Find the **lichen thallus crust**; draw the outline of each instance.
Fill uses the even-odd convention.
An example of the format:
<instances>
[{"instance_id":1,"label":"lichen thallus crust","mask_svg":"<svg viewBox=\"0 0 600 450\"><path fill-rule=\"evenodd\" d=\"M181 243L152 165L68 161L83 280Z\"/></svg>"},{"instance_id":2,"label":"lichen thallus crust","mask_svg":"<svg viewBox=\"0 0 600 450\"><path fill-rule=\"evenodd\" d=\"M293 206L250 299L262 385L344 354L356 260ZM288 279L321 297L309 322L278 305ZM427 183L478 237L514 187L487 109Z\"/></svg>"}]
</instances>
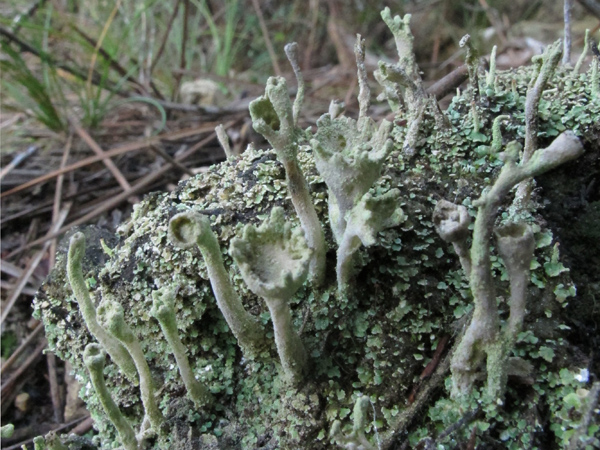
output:
<instances>
[{"instance_id":1,"label":"lichen thallus crust","mask_svg":"<svg viewBox=\"0 0 600 450\"><path fill-rule=\"evenodd\" d=\"M387 7L381 15L395 37L399 56L398 64L381 63L375 77L384 89L383 96L397 114L405 113L408 123L401 133L385 119L378 126L367 114L371 98L364 61L365 41L358 35L356 45L359 115L356 120L345 116L337 102L317 122L315 133L297 126L306 87L297 61L298 51L295 43L285 47L298 81L298 93L292 105L284 78L269 78L264 95L249 104L253 127L269 141L283 170L294 214L286 207L274 206L260 214L262 224L248 224L224 239L212 214L188 202L161 227L167 245L204 267L220 314L241 350L249 372L272 361L271 356L276 349L281 375L275 383L285 404L287 392L307 393L303 399L314 403L314 363L323 350L306 344L299 321L294 319L299 293L307 290L311 299L328 298L326 305L358 305L365 294L356 282L365 263L364 248L376 246L386 230L411 229L413 220L406 211L407 200L400 186L392 187L384 173L391 155L409 166L416 157L425 124L435 123L439 133L456 133L434 99L426 94L414 57L409 15L394 18ZM470 204L458 204L439 197L432 215L432 226L442 240L452 244L467 281L473 304L472 316L457 338L449 358L452 397L458 402L467 401L486 375L484 395L497 406L503 403L512 352L524 327L531 264L536 244L530 218L532 188L531 179L583 155L583 145L573 131L565 130L544 148L538 150L538 111L543 92L557 69L561 46L556 43L537 59L524 104L525 151L517 141L503 142L501 125L508 127L513 119L510 114L498 114L485 125L479 98L516 95L513 82L501 83L495 68L495 49L486 78L479 77L478 59L468 37L464 39L471 89L463 107L473 129L465 131L466 139L491 143L477 148L496 170L488 187ZM82 268L86 240L81 232L71 237L67 261L68 280L87 329L98 342L86 345L82 358L102 409L117 431L122 447L131 450L166 435L173 424L157 391L155 378L127 311L106 289L97 308L92 301ZM162 279L149 294L152 307L149 311L175 359L179 376L198 414L224 410L218 395L199 375L188 355L188 338L180 333L179 305L186 300L186 290L174 274L172 281ZM410 405L402 415L386 417L389 429L378 437L377 447L365 435L376 427L368 417L374 399L355 390L354 425L343 427L341 420L331 420L330 444L346 448L389 448L399 430L409 422ZM144 412L138 435L105 382L105 353L133 384L138 384ZM503 321L498 307L490 246L494 238L509 281L508 319ZM253 294L264 301L273 327L266 326L267 316L251 314L247 299ZM316 175L327 186L326 215L311 190ZM501 221L496 216L514 187L518 191ZM335 277L329 275L327 250L336 249ZM318 175L307 172L302 162L310 154ZM228 255L224 255L220 242L230 240ZM327 234L321 225L327 215L331 233ZM592 101L598 101L598 88L591 89ZM349 399L340 386L337 397ZM292 409L303 402L294 397ZM325 443L323 435L311 437ZM320 318L330 322L332 314ZM337 412L330 417L346 417ZM484 135L486 125L492 133ZM513 92L503 91L508 85Z\"/></svg>"}]
</instances>

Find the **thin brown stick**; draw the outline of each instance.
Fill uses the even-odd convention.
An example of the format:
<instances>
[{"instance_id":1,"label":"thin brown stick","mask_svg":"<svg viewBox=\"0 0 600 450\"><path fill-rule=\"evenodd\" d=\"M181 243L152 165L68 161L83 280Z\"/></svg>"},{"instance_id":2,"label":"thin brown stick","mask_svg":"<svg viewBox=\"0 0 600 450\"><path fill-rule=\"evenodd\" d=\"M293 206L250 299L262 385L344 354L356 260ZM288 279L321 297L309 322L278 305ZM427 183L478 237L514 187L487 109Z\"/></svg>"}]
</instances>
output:
<instances>
[{"instance_id":1,"label":"thin brown stick","mask_svg":"<svg viewBox=\"0 0 600 450\"><path fill-rule=\"evenodd\" d=\"M16 34L20 30L21 24L21 20L25 17L32 18L38 10L43 7L47 0L37 0L24 12L16 16L12 21L11 27L11 31Z\"/></svg>"},{"instance_id":2,"label":"thin brown stick","mask_svg":"<svg viewBox=\"0 0 600 450\"><path fill-rule=\"evenodd\" d=\"M91 429L93 425L93 421L92 417L88 416L86 418L70 431L70 433L78 435L82 435L86 433Z\"/></svg>"},{"instance_id":3,"label":"thin brown stick","mask_svg":"<svg viewBox=\"0 0 600 450\"><path fill-rule=\"evenodd\" d=\"M73 119L69 117L69 121L77 133L99 157L104 157L106 153L80 125ZM113 162L108 158L104 158L103 162L124 191L130 190L131 186Z\"/></svg>"},{"instance_id":4,"label":"thin brown stick","mask_svg":"<svg viewBox=\"0 0 600 450\"><path fill-rule=\"evenodd\" d=\"M175 4L173 12L168 22L167 27L160 45L155 57L151 65L150 70L150 76L156 66L164 51L170 33L175 19L177 15L181 0L177 0L176 4Z\"/></svg>"},{"instance_id":5,"label":"thin brown stick","mask_svg":"<svg viewBox=\"0 0 600 450\"><path fill-rule=\"evenodd\" d=\"M62 402L60 396L56 370L56 357L53 352L48 352L46 355L50 388L51 399L53 407L54 419L56 423L61 423L64 421L63 414Z\"/></svg>"},{"instance_id":6,"label":"thin brown stick","mask_svg":"<svg viewBox=\"0 0 600 450\"><path fill-rule=\"evenodd\" d=\"M53 238L56 230L64 223L70 209L70 205L66 205L61 212L60 217L47 234L46 237L41 239L41 242L45 242L43 247L28 263L20 278L16 281L16 287L11 296L4 306L0 319L0 324L4 323L7 316L11 310L26 284L36 268L42 260L49 248L51 242L47 240ZM33 241L24 246L21 250L34 246L36 241Z\"/></svg>"},{"instance_id":7,"label":"thin brown stick","mask_svg":"<svg viewBox=\"0 0 600 450\"><path fill-rule=\"evenodd\" d=\"M58 176L106 159L115 156L144 148L150 145L158 143L162 140L175 140L211 131L214 131L214 127L219 123L213 122L209 122L200 127L196 127L166 134L150 138L146 138L140 141L127 144L107 151L101 156L97 156L89 157L68 166L63 169L58 169L0 194L0 199L16 193L28 188L52 179Z\"/></svg>"},{"instance_id":8,"label":"thin brown stick","mask_svg":"<svg viewBox=\"0 0 600 450\"><path fill-rule=\"evenodd\" d=\"M303 70L307 70L310 69L312 55L315 44L315 40L316 36L320 0L310 0L309 4L309 8L311 11L311 26L307 44L306 49L304 53L303 65Z\"/></svg>"},{"instance_id":9,"label":"thin brown stick","mask_svg":"<svg viewBox=\"0 0 600 450\"><path fill-rule=\"evenodd\" d=\"M19 346L11 355L2 365L0 369L0 375L5 373L15 362L21 355L33 340L43 332L44 328L42 323L39 323L33 331L26 338Z\"/></svg>"},{"instance_id":10,"label":"thin brown stick","mask_svg":"<svg viewBox=\"0 0 600 450\"><path fill-rule=\"evenodd\" d=\"M253 7L257 15L263 36L273 67L274 72L278 76L282 76L281 70L277 60L277 57L271 42L266 24L258 0L252 0Z\"/></svg>"},{"instance_id":11,"label":"thin brown stick","mask_svg":"<svg viewBox=\"0 0 600 450\"><path fill-rule=\"evenodd\" d=\"M37 292L37 288L27 287L23 288L23 289L21 294L26 296L35 297ZM0 288L5 290L10 291L14 290L15 286L15 284L10 283L4 280L0 279Z\"/></svg>"},{"instance_id":12,"label":"thin brown stick","mask_svg":"<svg viewBox=\"0 0 600 450\"><path fill-rule=\"evenodd\" d=\"M45 337L36 347L29 357L27 359L9 378L1 387L0 394L5 401L12 388L19 379L36 361L40 357L43 350L47 344Z\"/></svg>"},{"instance_id":13,"label":"thin brown stick","mask_svg":"<svg viewBox=\"0 0 600 450\"><path fill-rule=\"evenodd\" d=\"M64 174L57 176L52 215L52 222L55 223L58 219L60 211L61 202L64 179ZM60 166L61 169L65 167L69 158L73 135L70 133L67 139L63 153ZM50 271L54 266L57 241L53 240L50 247L49 264Z\"/></svg>"},{"instance_id":14,"label":"thin brown stick","mask_svg":"<svg viewBox=\"0 0 600 450\"><path fill-rule=\"evenodd\" d=\"M125 78L129 82L138 87L138 90L144 95L148 95L146 87L137 80L116 60L102 47L98 47L98 52L103 58L109 62L110 67L117 72L120 76ZM95 48L99 43L74 24L71 24L71 26L76 33L80 35L83 39ZM150 85L154 94L160 99L164 99L164 97L157 87L151 80Z\"/></svg>"}]
</instances>

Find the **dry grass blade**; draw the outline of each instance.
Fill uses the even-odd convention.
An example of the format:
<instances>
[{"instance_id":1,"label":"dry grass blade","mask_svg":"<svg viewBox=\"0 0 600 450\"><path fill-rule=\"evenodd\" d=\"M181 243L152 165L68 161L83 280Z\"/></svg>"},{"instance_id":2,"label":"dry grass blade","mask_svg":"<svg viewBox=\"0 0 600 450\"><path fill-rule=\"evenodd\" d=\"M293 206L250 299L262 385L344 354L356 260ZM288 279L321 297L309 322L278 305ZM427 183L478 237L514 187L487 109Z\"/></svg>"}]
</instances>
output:
<instances>
[{"instance_id":1,"label":"dry grass blade","mask_svg":"<svg viewBox=\"0 0 600 450\"><path fill-rule=\"evenodd\" d=\"M87 90L91 98L91 91L92 79L94 71L95 64L97 59L98 53L107 34L109 28L115 17L122 2L122 0L117 0L116 4L111 12L107 21L104 26L95 48L90 65L88 72L88 75L86 85Z\"/></svg>"},{"instance_id":2,"label":"dry grass blade","mask_svg":"<svg viewBox=\"0 0 600 450\"><path fill-rule=\"evenodd\" d=\"M167 28L164 35L160 45L150 69L150 76L156 65L161 57L163 53L170 33L175 19L177 15L181 1L182 0L177 0L172 14L168 21Z\"/></svg>"}]
</instances>

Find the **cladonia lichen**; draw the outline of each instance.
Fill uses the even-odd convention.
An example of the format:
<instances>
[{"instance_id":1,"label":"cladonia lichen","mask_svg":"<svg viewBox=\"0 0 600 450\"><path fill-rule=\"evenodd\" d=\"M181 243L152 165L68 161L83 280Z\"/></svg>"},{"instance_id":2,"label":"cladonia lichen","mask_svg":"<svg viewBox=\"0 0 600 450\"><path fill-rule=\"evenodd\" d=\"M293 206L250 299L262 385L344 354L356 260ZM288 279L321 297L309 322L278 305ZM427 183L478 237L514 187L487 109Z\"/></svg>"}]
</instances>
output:
<instances>
[{"instance_id":1,"label":"cladonia lichen","mask_svg":"<svg viewBox=\"0 0 600 450\"><path fill-rule=\"evenodd\" d=\"M413 52L409 16L393 18L388 8L381 14L397 43L398 64L381 63L376 76L395 115L393 122L376 123L369 115L371 97L365 65L365 43L359 35L356 47L359 110L356 118L347 116L337 101L312 129L298 127L305 89L295 44L285 48L298 81L298 93L292 105L284 78L269 78L265 94L250 104L253 124L273 148L251 148L179 184L171 193L152 194L135 207L131 219L113 236L94 227L80 229L58 249L56 267L35 300L36 315L44 319L50 349L72 364L98 433L88 444L92 448L212 449L281 448L460 448L482 444L511 448L559 448L569 445L599 446L595 374L592 359L571 340L568 303L592 310L597 280L588 268L568 263L569 245L557 246L565 227L555 226L558 215L587 236L596 234L597 198L590 194L598 169L600 126L596 60L580 72L556 64L561 45L554 44L530 66L506 72L493 67L485 77L471 40L465 39L471 87L456 96L444 112L426 93ZM544 199L569 188L572 196L558 205ZM79 449L68 437L53 438L55 448ZM574 283L583 272L590 282L576 286L590 295L580 295ZM554 176L569 182L547 189ZM35 445L51 446L41 436ZM533 189L534 177L544 189ZM578 208L562 211L575 202Z\"/></svg>"}]
</instances>

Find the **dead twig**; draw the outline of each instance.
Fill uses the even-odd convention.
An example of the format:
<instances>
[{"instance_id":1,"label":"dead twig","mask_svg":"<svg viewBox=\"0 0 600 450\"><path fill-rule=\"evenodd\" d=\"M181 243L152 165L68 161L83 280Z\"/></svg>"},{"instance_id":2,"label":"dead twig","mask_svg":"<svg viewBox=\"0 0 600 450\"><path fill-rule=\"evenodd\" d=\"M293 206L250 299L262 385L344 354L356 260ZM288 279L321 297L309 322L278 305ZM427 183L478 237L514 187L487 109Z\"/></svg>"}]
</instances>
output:
<instances>
[{"instance_id":1,"label":"dead twig","mask_svg":"<svg viewBox=\"0 0 600 450\"><path fill-rule=\"evenodd\" d=\"M270 39L267 27L258 0L252 0L252 3L259 22L267 50L269 54L273 67L274 73L278 76L282 76L282 72L278 63L277 57Z\"/></svg>"},{"instance_id":2,"label":"dead twig","mask_svg":"<svg viewBox=\"0 0 600 450\"><path fill-rule=\"evenodd\" d=\"M73 420L68 423L62 425L55 428L52 428L48 431L60 432L68 429L74 425L80 423L70 431L70 432L78 435L85 434L80 430L85 430L87 427L86 433L90 429L93 422L90 416L84 416ZM3 448L3 450L20 450L23 446L27 446L33 442L33 437L26 440L20 442L9 447ZM88 427L87 423L91 423ZM76 429L80 432L75 432ZM85 423L85 427L83 426Z\"/></svg>"},{"instance_id":3,"label":"dead twig","mask_svg":"<svg viewBox=\"0 0 600 450\"><path fill-rule=\"evenodd\" d=\"M134 77L128 73L128 71L103 48L98 46L98 42L74 24L70 24L72 29L91 45L98 48L98 52L104 59L108 61L111 67L122 77L137 87L141 94L148 95L146 88L138 81ZM155 84L155 83L151 81L150 86L154 94L160 99L164 99L164 97Z\"/></svg>"},{"instance_id":4,"label":"dead twig","mask_svg":"<svg viewBox=\"0 0 600 450\"><path fill-rule=\"evenodd\" d=\"M176 4L175 4L173 12L167 24L167 27L160 45L155 57L151 64L150 71L149 75L151 75L153 71L161 57L163 53L170 33L175 19L177 15L181 1L182 0L177 0Z\"/></svg>"},{"instance_id":5,"label":"dead twig","mask_svg":"<svg viewBox=\"0 0 600 450\"><path fill-rule=\"evenodd\" d=\"M42 322L36 326L36 327L19 346L11 355L2 365L0 369L0 375L5 373L15 362L21 355L29 345L35 338L41 334L44 328Z\"/></svg>"},{"instance_id":6,"label":"dead twig","mask_svg":"<svg viewBox=\"0 0 600 450\"><path fill-rule=\"evenodd\" d=\"M180 61L180 69L186 69L186 45L187 41L188 29L189 14L190 4L189 0L184 0L183 24ZM179 91L182 75L175 75L175 85L170 99L174 102L176 99Z\"/></svg>"},{"instance_id":7,"label":"dead twig","mask_svg":"<svg viewBox=\"0 0 600 450\"><path fill-rule=\"evenodd\" d=\"M131 189L131 185L127 181L123 175L113 162L108 158L104 158L106 153L93 139L73 118L69 118L69 121L77 133L99 157L103 157L103 162L125 192Z\"/></svg>"},{"instance_id":8,"label":"dead twig","mask_svg":"<svg viewBox=\"0 0 600 450\"><path fill-rule=\"evenodd\" d=\"M41 355L44 348L46 347L47 343L45 338L40 341L34 350L21 366L13 373L5 383L3 383L0 389L0 394L2 398L2 409L4 410L12 401L16 393L13 388L21 377L38 359Z\"/></svg>"},{"instance_id":9,"label":"dead twig","mask_svg":"<svg viewBox=\"0 0 600 450\"><path fill-rule=\"evenodd\" d=\"M16 283L16 287L11 296L4 306L0 320L0 324L4 323L5 320L32 274L33 272L42 260L49 248L51 243L49 240L55 237L56 231L66 219L70 208L70 204L67 204L62 210L59 218L49 231L45 238L38 239L39 243L45 242L43 247L28 263L21 276ZM19 250L22 250L37 245L34 240Z\"/></svg>"},{"instance_id":10,"label":"dead twig","mask_svg":"<svg viewBox=\"0 0 600 450\"><path fill-rule=\"evenodd\" d=\"M562 64L564 65L570 63L571 55L571 40L572 42L571 33L571 18L572 0L564 0L564 30L563 51Z\"/></svg>"}]
</instances>

